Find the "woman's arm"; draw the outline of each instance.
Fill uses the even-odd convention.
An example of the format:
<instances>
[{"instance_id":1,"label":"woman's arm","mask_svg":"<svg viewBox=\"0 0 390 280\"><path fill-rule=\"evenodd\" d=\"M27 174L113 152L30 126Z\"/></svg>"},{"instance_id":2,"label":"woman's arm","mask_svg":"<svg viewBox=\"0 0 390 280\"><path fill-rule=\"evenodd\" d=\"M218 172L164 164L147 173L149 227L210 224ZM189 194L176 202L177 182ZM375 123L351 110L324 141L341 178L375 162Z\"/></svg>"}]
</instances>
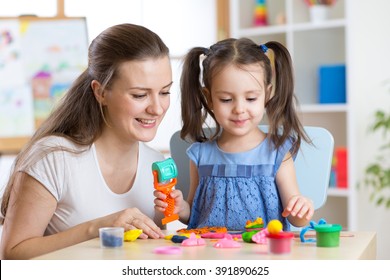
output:
<instances>
[{"instance_id":1,"label":"woman's arm","mask_svg":"<svg viewBox=\"0 0 390 280\"><path fill-rule=\"evenodd\" d=\"M162 232L153 221L144 215L137 209L129 209L87 222L78 225L62 232L44 237L44 233L53 215L57 205L57 201L42 184L30 176L23 173L19 173L15 181L13 192L11 195L8 210L4 222L1 245L1 257L4 259L28 259L82 242L97 237L99 227L114 226L121 226L128 230L132 228L139 228L144 230L144 239L146 235L157 238L163 236Z\"/></svg>"},{"instance_id":2,"label":"woman's arm","mask_svg":"<svg viewBox=\"0 0 390 280\"><path fill-rule=\"evenodd\" d=\"M294 162L289 152L284 159L277 173L276 177L276 181L281 198L284 210L282 214L283 216L288 218L289 222L296 227L300 227L305 226L309 222L312 217L314 213L314 207L313 203L310 199L303 196L300 193L297 181L295 169Z\"/></svg>"}]
</instances>

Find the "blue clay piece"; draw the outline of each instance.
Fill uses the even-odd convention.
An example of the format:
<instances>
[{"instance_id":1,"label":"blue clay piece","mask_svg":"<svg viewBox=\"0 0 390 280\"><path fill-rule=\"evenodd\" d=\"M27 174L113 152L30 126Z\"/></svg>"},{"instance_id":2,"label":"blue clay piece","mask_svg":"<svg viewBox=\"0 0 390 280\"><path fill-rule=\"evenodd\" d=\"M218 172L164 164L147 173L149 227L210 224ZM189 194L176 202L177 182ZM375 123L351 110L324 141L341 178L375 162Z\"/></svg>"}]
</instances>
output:
<instances>
[{"instance_id":1,"label":"blue clay piece","mask_svg":"<svg viewBox=\"0 0 390 280\"><path fill-rule=\"evenodd\" d=\"M103 246L108 247L119 247L123 245L123 239L114 235L109 234L107 233L103 233L102 236L102 240Z\"/></svg>"}]
</instances>

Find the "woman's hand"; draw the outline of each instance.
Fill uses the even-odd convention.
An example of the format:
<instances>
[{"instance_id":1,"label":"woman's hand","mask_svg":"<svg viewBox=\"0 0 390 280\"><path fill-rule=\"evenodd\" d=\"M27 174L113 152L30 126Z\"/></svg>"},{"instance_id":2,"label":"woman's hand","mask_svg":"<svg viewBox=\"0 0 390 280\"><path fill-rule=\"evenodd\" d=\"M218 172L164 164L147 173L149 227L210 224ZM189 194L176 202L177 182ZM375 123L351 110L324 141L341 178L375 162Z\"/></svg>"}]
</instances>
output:
<instances>
[{"instance_id":1,"label":"woman's hand","mask_svg":"<svg viewBox=\"0 0 390 280\"><path fill-rule=\"evenodd\" d=\"M145 239L149 237L157 239L158 238L163 238L164 236L161 230L154 222L154 221L145 215L137 208L129 208L111 215L105 217L107 221L110 226L123 227L127 231L133 229L140 229L144 232L140 236L140 238Z\"/></svg>"}]
</instances>

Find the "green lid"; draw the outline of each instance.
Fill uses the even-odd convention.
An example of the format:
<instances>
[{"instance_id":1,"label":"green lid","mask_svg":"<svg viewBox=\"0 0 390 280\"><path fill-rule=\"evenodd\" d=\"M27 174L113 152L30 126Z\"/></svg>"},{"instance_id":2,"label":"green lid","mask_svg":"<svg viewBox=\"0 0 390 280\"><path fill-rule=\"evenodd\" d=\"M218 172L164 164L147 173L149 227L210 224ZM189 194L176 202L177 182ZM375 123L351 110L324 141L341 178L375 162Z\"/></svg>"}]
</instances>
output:
<instances>
[{"instance_id":1,"label":"green lid","mask_svg":"<svg viewBox=\"0 0 390 280\"><path fill-rule=\"evenodd\" d=\"M317 224L319 225L315 225L314 228L316 232L337 232L341 231L342 228L341 225L337 224Z\"/></svg>"}]
</instances>

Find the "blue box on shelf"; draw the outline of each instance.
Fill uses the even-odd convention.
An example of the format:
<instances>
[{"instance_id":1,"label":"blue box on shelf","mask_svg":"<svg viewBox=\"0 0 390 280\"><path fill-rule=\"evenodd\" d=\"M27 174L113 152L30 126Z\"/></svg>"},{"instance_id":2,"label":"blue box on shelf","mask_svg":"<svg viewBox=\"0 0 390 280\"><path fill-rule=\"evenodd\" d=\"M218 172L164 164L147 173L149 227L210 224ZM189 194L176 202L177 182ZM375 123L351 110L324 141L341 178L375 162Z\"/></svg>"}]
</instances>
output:
<instances>
[{"instance_id":1,"label":"blue box on shelf","mask_svg":"<svg viewBox=\"0 0 390 280\"><path fill-rule=\"evenodd\" d=\"M332 65L321 65L318 70L319 80L319 103L323 104L332 103L346 103L346 68L345 64L336 64Z\"/></svg>"}]
</instances>

